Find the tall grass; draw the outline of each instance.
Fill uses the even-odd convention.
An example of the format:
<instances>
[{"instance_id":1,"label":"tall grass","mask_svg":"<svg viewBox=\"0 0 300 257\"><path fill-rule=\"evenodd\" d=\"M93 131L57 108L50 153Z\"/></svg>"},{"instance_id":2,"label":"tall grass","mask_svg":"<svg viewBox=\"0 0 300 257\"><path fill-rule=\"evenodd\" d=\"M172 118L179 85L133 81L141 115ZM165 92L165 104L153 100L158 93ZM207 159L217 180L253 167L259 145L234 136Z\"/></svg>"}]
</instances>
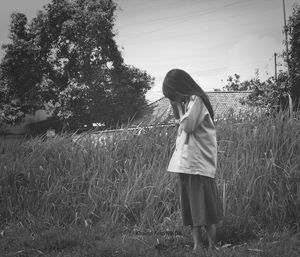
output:
<instances>
[{"instance_id":1,"label":"tall grass","mask_svg":"<svg viewBox=\"0 0 300 257\"><path fill-rule=\"evenodd\" d=\"M180 225L180 213L177 190L177 177L165 171L172 152L176 135L176 127L150 129L138 135L126 129L121 132L99 140L98 134L88 133L75 138L71 135L65 135L45 140L42 136L6 147L2 146L0 161L0 221L18 221L31 228L56 224L62 225L83 223L87 225L96 222L125 225L134 224L144 228L158 229L165 225L174 228ZM217 121L219 154L217 181L224 196L226 207L226 220L245 226L276 227L299 224L300 212L300 178L299 174L300 164L300 121L290 119L282 113L276 117L254 118L249 116Z\"/></svg>"},{"instance_id":2,"label":"tall grass","mask_svg":"<svg viewBox=\"0 0 300 257\"><path fill-rule=\"evenodd\" d=\"M251 116L223 121L218 124L219 162L219 178L224 179L227 187L226 194L226 204L228 211L228 216L231 216L232 220L239 221L243 224L255 225L261 227L269 227L276 228L291 225L299 225L300 211L300 122L294 119L290 119L286 113L280 113L275 117L264 117L254 118Z\"/></svg>"}]
</instances>

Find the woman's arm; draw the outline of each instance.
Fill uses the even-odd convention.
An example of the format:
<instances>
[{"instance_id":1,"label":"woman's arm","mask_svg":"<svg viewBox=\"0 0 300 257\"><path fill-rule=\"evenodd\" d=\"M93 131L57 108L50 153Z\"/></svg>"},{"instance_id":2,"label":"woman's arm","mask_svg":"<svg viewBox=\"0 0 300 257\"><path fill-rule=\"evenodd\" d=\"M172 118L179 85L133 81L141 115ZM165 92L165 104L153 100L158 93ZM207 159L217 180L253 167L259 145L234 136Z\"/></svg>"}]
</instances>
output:
<instances>
[{"instance_id":1,"label":"woman's arm","mask_svg":"<svg viewBox=\"0 0 300 257\"><path fill-rule=\"evenodd\" d=\"M180 119L180 124L186 133L190 133L194 131L195 131L198 126L203 120L205 116L204 106L203 102L198 98L200 97L196 97L194 100L189 103L189 107L186 113Z\"/></svg>"}]
</instances>

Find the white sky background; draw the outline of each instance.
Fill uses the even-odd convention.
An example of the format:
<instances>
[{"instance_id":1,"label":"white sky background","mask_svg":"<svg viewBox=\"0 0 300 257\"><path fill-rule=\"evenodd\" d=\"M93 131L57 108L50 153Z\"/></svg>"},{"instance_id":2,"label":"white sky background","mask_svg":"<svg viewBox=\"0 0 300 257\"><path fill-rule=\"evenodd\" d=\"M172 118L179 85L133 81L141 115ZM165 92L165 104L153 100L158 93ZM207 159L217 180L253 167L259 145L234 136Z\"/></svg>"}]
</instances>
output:
<instances>
[{"instance_id":1,"label":"white sky background","mask_svg":"<svg viewBox=\"0 0 300 257\"><path fill-rule=\"evenodd\" d=\"M147 99L151 102L163 96L161 91L163 78L168 71L173 68L180 68L186 70L200 85L207 92L224 86L229 75L236 73L241 75L241 80L249 79L255 76L255 70L259 68L261 80L274 75L274 52L280 53L285 49L283 43L284 38L283 29L283 0L115 0L119 6L117 13L115 28L117 32L116 41L123 55L125 63L129 64L146 71L155 78L155 85L147 94ZM8 43L8 28L10 20L10 15L13 11L24 12L30 21L43 6L51 0L1 0L0 19L0 44ZM292 5L300 2L300 0L285 0L287 17L292 13ZM0 55L4 55L2 49Z\"/></svg>"}]
</instances>

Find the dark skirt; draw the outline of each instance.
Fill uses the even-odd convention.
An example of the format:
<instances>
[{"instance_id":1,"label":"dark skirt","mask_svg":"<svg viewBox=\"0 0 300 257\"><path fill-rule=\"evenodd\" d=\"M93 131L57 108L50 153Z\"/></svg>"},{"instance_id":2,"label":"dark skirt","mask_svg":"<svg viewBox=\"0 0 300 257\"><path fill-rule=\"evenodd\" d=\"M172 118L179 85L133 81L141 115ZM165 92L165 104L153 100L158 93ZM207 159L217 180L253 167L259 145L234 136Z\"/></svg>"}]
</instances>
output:
<instances>
[{"instance_id":1,"label":"dark skirt","mask_svg":"<svg viewBox=\"0 0 300 257\"><path fill-rule=\"evenodd\" d=\"M219 223L223 219L222 206L218 192L216 183L215 179L208 177L199 175L187 174L179 173L180 204L181 204L183 224L185 226L199 226L215 224Z\"/></svg>"}]
</instances>

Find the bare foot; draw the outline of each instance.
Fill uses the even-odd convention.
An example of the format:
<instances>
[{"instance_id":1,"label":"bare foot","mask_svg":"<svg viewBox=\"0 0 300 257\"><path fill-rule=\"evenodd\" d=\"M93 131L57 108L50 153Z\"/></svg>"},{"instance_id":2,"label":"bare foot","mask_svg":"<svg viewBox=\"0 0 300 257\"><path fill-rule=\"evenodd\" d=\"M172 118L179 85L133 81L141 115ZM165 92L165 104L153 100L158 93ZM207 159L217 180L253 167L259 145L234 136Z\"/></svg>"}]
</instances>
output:
<instances>
[{"instance_id":1,"label":"bare foot","mask_svg":"<svg viewBox=\"0 0 300 257\"><path fill-rule=\"evenodd\" d=\"M198 252L202 250L204 249L202 248L204 248L202 244L198 245L195 245L193 249L193 252Z\"/></svg>"}]
</instances>

